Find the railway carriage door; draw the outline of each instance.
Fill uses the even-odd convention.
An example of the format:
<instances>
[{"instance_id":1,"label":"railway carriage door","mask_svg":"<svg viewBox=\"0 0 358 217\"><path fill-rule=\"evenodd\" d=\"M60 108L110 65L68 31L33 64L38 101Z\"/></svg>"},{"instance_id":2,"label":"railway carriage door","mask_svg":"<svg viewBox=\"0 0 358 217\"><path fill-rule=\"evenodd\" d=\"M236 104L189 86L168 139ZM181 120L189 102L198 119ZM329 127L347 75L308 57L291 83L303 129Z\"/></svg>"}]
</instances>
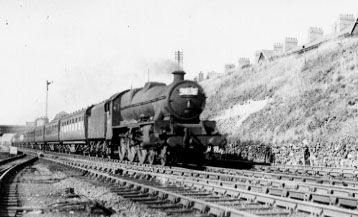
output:
<instances>
[{"instance_id":1,"label":"railway carriage door","mask_svg":"<svg viewBox=\"0 0 358 217\"><path fill-rule=\"evenodd\" d=\"M105 131L105 135L106 139L112 139L113 135L112 128L112 105L111 107L112 103L111 101L105 104L105 127L106 127Z\"/></svg>"}]
</instances>

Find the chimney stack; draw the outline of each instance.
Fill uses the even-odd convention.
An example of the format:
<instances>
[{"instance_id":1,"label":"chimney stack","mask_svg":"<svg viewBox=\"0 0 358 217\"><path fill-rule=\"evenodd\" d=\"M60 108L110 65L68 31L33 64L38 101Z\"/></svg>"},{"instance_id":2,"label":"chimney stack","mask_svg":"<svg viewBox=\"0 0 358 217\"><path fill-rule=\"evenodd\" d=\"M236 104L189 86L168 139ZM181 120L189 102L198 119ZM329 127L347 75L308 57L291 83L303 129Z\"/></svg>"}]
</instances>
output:
<instances>
[{"instance_id":1,"label":"chimney stack","mask_svg":"<svg viewBox=\"0 0 358 217\"><path fill-rule=\"evenodd\" d=\"M173 76L174 74L174 78L173 83L183 81L184 79L185 72L180 70L177 71L172 72Z\"/></svg>"}]
</instances>

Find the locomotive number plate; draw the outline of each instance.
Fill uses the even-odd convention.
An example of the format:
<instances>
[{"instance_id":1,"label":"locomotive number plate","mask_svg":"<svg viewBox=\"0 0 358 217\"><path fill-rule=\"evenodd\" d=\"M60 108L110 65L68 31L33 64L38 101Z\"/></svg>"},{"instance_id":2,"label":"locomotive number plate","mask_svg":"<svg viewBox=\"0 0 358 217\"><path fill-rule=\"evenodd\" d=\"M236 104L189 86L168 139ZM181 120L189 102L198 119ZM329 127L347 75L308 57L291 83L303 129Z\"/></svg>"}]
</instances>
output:
<instances>
[{"instance_id":1,"label":"locomotive number plate","mask_svg":"<svg viewBox=\"0 0 358 217\"><path fill-rule=\"evenodd\" d=\"M188 87L190 88L179 88L179 95L198 95L198 88Z\"/></svg>"}]
</instances>

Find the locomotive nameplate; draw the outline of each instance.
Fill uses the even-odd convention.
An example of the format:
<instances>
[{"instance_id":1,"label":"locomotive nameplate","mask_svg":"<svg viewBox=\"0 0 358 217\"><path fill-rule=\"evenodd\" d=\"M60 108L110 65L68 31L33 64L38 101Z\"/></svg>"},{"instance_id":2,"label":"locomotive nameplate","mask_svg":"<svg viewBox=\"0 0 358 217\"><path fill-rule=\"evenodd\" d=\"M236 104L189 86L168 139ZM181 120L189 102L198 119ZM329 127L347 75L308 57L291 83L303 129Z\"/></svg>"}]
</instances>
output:
<instances>
[{"instance_id":1,"label":"locomotive nameplate","mask_svg":"<svg viewBox=\"0 0 358 217\"><path fill-rule=\"evenodd\" d=\"M179 95L196 95L194 96L198 95L198 88L188 87L190 88L179 88Z\"/></svg>"}]
</instances>

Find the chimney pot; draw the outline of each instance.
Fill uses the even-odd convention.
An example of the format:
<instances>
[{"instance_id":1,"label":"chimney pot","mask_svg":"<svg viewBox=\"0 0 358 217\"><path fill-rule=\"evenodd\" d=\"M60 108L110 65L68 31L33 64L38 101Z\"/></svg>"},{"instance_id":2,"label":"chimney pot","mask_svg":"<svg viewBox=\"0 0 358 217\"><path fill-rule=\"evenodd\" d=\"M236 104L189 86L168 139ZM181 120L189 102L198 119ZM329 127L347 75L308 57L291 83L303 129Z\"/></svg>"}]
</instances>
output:
<instances>
[{"instance_id":1,"label":"chimney pot","mask_svg":"<svg viewBox=\"0 0 358 217\"><path fill-rule=\"evenodd\" d=\"M177 82L185 80L184 79L185 72L180 70L179 71L175 71L171 73L174 75L174 79L173 82Z\"/></svg>"}]
</instances>

